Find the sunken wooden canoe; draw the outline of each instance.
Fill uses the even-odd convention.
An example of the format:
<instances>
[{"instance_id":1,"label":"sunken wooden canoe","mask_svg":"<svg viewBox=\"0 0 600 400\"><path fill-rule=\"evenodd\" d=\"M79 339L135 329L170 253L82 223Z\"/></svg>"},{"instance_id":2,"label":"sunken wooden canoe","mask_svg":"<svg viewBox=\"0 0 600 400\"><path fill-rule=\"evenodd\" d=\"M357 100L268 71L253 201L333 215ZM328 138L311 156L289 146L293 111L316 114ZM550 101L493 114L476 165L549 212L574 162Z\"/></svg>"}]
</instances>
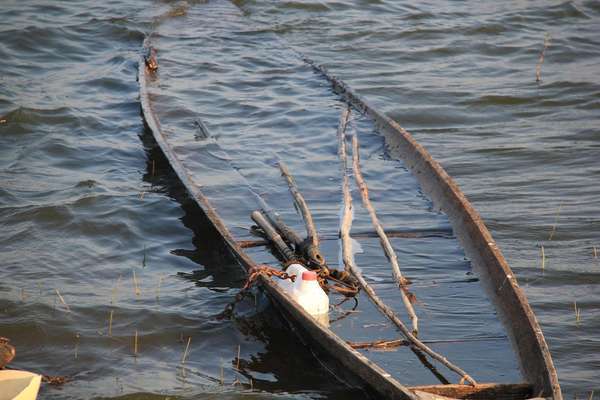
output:
<instances>
[{"instance_id":1,"label":"sunken wooden canoe","mask_svg":"<svg viewBox=\"0 0 600 400\"><path fill-rule=\"evenodd\" d=\"M481 218L453 180L444 170L414 138L394 121L377 111L341 81L330 74L327 70L304 57L305 62L309 64L332 84L334 90L349 104L372 119L385 136L387 144L395 148L418 181L424 193L428 195L436 207L448 216L454 232L479 275L503 322L516 351L526 383L501 384L405 386L342 339L331 330L320 324L308 314L272 280L261 276L259 284L293 330L317 354L326 355L328 365L338 366L335 371L343 371L343 375L335 375L342 381L351 385L359 385L376 398L397 399L438 399L457 398L480 399L527 399L539 397L561 400L562 396L556 372L544 337L532 309L511 270ZM247 270L256 266L256 262L243 249L204 192L204 188L196 183L172 147L153 108L148 88L149 82L154 79L156 60L140 60L139 68L140 101L144 120L166 158L191 196L203 210L242 267Z\"/></svg>"}]
</instances>

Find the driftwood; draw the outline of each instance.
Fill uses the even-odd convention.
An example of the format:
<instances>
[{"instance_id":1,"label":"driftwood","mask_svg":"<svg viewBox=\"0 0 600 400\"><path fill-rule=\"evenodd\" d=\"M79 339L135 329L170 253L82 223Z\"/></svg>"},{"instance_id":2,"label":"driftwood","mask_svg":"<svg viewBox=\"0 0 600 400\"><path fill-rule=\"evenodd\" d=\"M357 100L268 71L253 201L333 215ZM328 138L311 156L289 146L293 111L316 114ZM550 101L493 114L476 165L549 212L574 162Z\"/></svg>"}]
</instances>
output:
<instances>
[{"instance_id":1,"label":"driftwood","mask_svg":"<svg viewBox=\"0 0 600 400\"><path fill-rule=\"evenodd\" d=\"M295 254L288 246L284 241L279 234L273 227L258 210L251 213L251 217L264 232L268 239L271 241L286 260L290 260L295 258Z\"/></svg>"},{"instance_id":2,"label":"driftwood","mask_svg":"<svg viewBox=\"0 0 600 400\"><path fill-rule=\"evenodd\" d=\"M279 161L279 168L288 185L291 194L297 207L300 211L305 223L308 238L314 250L319 248L319 237L310 211L305 200L299 191L294 179L289 170L283 161ZM325 261L321 254L317 251L313 256L315 262L319 265L324 265Z\"/></svg>"},{"instance_id":3,"label":"driftwood","mask_svg":"<svg viewBox=\"0 0 600 400\"><path fill-rule=\"evenodd\" d=\"M377 349L381 348L385 349L410 345L409 341L405 339L382 339L378 340L365 342L358 342L346 341L352 348L359 349L366 349L373 348ZM467 338L457 339L449 339L427 340L421 341L426 344L455 343L461 343L476 342L494 340L506 339L506 336L490 336L486 337Z\"/></svg>"},{"instance_id":4,"label":"driftwood","mask_svg":"<svg viewBox=\"0 0 600 400\"><path fill-rule=\"evenodd\" d=\"M370 215L372 223L379 237L381 245L392 266L392 270L394 278L400 288L401 297L412 323L413 334L418 335L418 318L415 312L408 294L407 295L405 287L409 282L406 278L402 276L396 254L378 218L375 210L369 198L368 187L363 177L360 167L360 162L358 142L356 134L352 135L352 144L353 170L355 179L358 187L361 193L362 201L364 206L368 211Z\"/></svg>"},{"instance_id":5,"label":"driftwood","mask_svg":"<svg viewBox=\"0 0 600 400\"><path fill-rule=\"evenodd\" d=\"M320 267L324 267L325 265L324 258L321 253L317 241L317 245L309 238L306 240L302 239L293 229L286 225L279 215L273 210L269 210L263 209L261 212L271 224L287 242L293 245L297 253L304 257L307 261Z\"/></svg>"},{"instance_id":6,"label":"driftwood","mask_svg":"<svg viewBox=\"0 0 600 400\"><path fill-rule=\"evenodd\" d=\"M406 231L399 230L393 231L387 231L385 232L388 238L405 238L412 239L416 238L439 237L451 237L451 234L442 230ZM259 247L268 245L270 241L258 239L260 240L243 240L237 242L242 248ZM363 232L351 232L351 238L358 239L375 238L379 236L376 231L365 231ZM340 240L340 232L336 234L324 234L319 236L319 241L336 240ZM280 233L281 235L285 237L284 233L279 230L279 226L275 225L271 219L269 214L266 215L269 221Z\"/></svg>"},{"instance_id":7,"label":"driftwood","mask_svg":"<svg viewBox=\"0 0 600 400\"><path fill-rule=\"evenodd\" d=\"M282 220L279 214L272 210L266 210L261 210L262 213L276 230L279 232L286 241L294 245L295 249L301 247L304 240L291 228Z\"/></svg>"},{"instance_id":8,"label":"driftwood","mask_svg":"<svg viewBox=\"0 0 600 400\"><path fill-rule=\"evenodd\" d=\"M340 127L338 131L338 135L340 147L339 151L341 162L343 175L342 179L343 199L343 211L340 229L342 244L342 258L346 269L354 275L362 289L382 312L387 317L397 326L402 333L410 342L411 347L421 351L439 362L454 372L461 376L461 380L467 381L474 386L478 383L459 367L455 365L441 355L437 353L430 348L413 335L392 309L387 306L377 295L373 289L364 278L361 272L355 264L353 259L352 248L352 243L350 235L350 230L352 223L352 199L350 193L345 146L344 133L349 111L345 111L340 120Z\"/></svg>"}]
</instances>

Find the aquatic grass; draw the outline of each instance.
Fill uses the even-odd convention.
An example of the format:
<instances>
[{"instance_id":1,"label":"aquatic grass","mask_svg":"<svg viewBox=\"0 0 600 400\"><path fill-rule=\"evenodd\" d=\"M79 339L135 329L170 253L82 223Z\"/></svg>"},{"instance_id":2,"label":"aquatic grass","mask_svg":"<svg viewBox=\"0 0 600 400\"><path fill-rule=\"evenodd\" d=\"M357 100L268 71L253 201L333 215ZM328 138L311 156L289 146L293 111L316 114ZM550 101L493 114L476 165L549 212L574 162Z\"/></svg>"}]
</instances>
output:
<instances>
[{"instance_id":1,"label":"aquatic grass","mask_svg":"<svg viewBox=\"0 0 600 400\"><path fill-rule=\"evenodd\" d=\"M141 291L139 286L135 271L135 269L132 270L133 275L134 291L134 292L136 296L140 296L141 295Z\"/></svg>"},{"instance_id":2,"label":"aquatic grass","mask_svg":"<svg viewBox=\"0 0 600 400\"><path fill-rule=\"evenodd\" d=\"M557 225L561 210L562 206L563 206L563 202L562 201L559 205L559 206L556 213L554 223L552 227L552 229L549 236L548 241L551 241L554 236L556 232Z\"/></svg>"},{"instance_id":3,"label":"aquatic grass","mask_svg":"<svg viewBox=\"0 0 600 400\"><path fill-rule=\"evenodd\" d=\"M122 274L121 276L120 274L115 285L113 288L111 296L111 302L110 300L111 305L115 304L116 302L116 297L118 293L118 289L119 290L122 278Z\"/></svg>"},{"instance_id":4,"label":"aquatic grass","mask_svg":"<svg viewBox=\"0 0 600 400\"><path fill-rule=\"evenodd\" d=\"M220 385L224 385L224 363L223 359L221 359L220 374Z\"/></svg>"},{"instance_id":5,"label":"aquatic grass","mask_svg":"<svg viewBox=\"0 0 600 400\"><path fill-rule=\"evenodd\" d=\"M579 326L581 322L581 309L577 306L577 302L575 300L574 302L574 310L576 322L576 325Z\"/></svg>"},{"instance_id":6,"label":"aquatic grass","mask_svg":"<svg viewBox=\"0 0 600 400\"><path fill-rule=\"evenodd\" d=\"M543 272L545 269L546 259L544 246L542 244L540 247L541 263L541 268Z\"/></svg>"},{"instance_id":7,"label":"aquatic grass","mask_svg":"<svg viewBox=\"0 0 600 400\"><path fill-rule=\"evenodd\" d=\"M182 358L181 363L182 365L185 364L187 357L189 353L189 348L191 341L191 336L189 336L187 342Z\"/></svg>"},{"instance_id":8,"label":"aquatic grass","mask_svg":"<svg viewBox=\"0 0 600 400\"><path fill-rule=\"evenodd\" d=\"M156 292L156 300L158 303L160 296L160 291L162 282L164 278L164 276L162 275L160 275L159 278L157 285Z\"/></svg>"},{"instance_id":9,"label":"aquatic grass","mask_svg":"<svg viewBox=\"0 0 600 400\"><path fill-rule=\"evenodd\" d=\"M138 353L138 332L136 328L134 336L134 344L133 349L134 357L137 357Z\"/></svg>"},{"instance_id":10,"label":"aquatic grass","mask_svg":"<svg viewBox=\"0 0 600 400\"><path fill-rule=\"evenodd\" d=\"M109 337L112 337L112 330L113 318L114 310L111 310L109 316L108 334Z\"/></svg>"},{"instance_id":11,"label":"aquatic grass","mask_svg":"<svg viewBox=\"0 0 600 400\"><path fill-rule=\"evenodd\" d=\"M79 333L76 333L75 338L75 345L74 358L77 359L78 357L78 349L79 345L80 335Z\"/></svg>"}]
</instances>

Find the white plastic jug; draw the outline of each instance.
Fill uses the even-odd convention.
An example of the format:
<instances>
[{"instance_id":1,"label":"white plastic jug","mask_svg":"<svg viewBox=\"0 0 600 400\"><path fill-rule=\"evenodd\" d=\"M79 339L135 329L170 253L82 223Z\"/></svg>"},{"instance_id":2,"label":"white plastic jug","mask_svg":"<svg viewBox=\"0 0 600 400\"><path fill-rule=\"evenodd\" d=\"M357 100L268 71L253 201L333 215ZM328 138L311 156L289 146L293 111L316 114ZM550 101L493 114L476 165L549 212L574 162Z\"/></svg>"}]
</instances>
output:
<instances>
[{"instance_id":1,"label":"white plastic jug","mask_svg":"<svg viewBox=\"0 0 600 400\"><path fill-rule=\"evenodd\" d=\"M318 281L316 272L312 271L304 271L301 275L301 279L296 278L297 282L295 282L294 298L309 314L314 315L326 314L329 310L329 298L320 286Z\"/></svg>"},{"instance_id":2,"label":"white plastic jug","mask_svg":"<svg viewBox=\"0 0 600 400\"><path fill-rule=\"evenodd\" d=\"M290 276L295 275L294 283L290 279L282 280L278 280L279 285L297 302L311 315L323 324L328 325L329 298L320 286L317 279L317 275L314 271L310 271L300 264L292 264L285 270Z\"/></svg>"}]
</instances>

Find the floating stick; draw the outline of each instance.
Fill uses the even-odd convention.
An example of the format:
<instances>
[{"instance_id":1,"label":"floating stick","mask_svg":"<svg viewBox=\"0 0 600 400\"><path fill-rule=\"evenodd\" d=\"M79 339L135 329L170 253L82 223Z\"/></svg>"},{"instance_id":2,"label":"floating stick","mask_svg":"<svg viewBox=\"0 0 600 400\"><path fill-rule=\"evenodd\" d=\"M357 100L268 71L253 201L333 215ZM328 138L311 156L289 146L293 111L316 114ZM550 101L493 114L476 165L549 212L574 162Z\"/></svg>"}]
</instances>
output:
<instances>
[{"instance_id":1,"label":"floating stick","mask_svg":"<svg viewBox=\"0 0 600 400\"><path fill-rule=\"evenodd\" d=\"M343 206L342 223L340 228L342 244L342 258L346 269L353 274L366 294L369 296L372 301L382 312L387 317L393 322L410 342L411 346L421 351L441 363L449 369L461 376L461 380L467 381L472 385L477 385L476 381L460 368L452 363L444 357L434 351L414 336L404 324L388 306L378 297L373 289L366 281L361 272L355 264L352 255L352 244L350 234L349 234L352 222L352 200L349 187L346 164L345 149L345 141L340 140L340 155L342 159L343 181Z\"/></svg>"},{"instance_id":2,"label":"floating stick","mask_svg":"<svg viewBox=\"0 0 600 400\"><path fill-rule=\"evenodd\" d=\"M548 47L549 47L550 41L550 37L549 33L546 33L545 35L543 48L540 54L539 60L536 66L536 82L541 82L541 68L544 61L545 52Z\"/></svg>"},{"instance_id":3,"label":"floating stick","mask_svg":"<svg viewBox=\"0 0 600 400\"><path fill-rule=\"evenodd\" d=\"M137 356L138 352L138 332L139 331L135 330L134 343L134 356L138 357Z\"/></svg>"},{"instance_id":4,"label":"floating stick","mask_svg":"<svg viewBox=\"0 0 600 400\"><path fill-rule=\"evenodd\" d=\"M280 160L279 165L280 170L288 185L291 194L297 207L298 207L304 220L308 238L314 248L319 249L319 237L311 213L305 200L299 191L294 179L289 170L284 162ZM318 253L315 257L315 261L320 265L324 265L324 258Z\"/></svg>"},{"instance_id":5,"label":"floating stick","mask_svg":"<svg viewBox=\"0 0 600 400\"><path fill-rule=\"evenodd\" d=\"M393 275L400 289L402 299L412 323L413 334L418 335L418 319L411 302L404 288L409 282L406 278L402 276L396 254L376 214L376 212L370 200L368 192L368 187L362 175L360 167L358 140L356 134L352 136L353 165L353 169L356 182L360 190L363 204L369 212L372 223L379 237L381 245L392 266Z\"/></svg>"},{"instance_id":6,"label":"floating stick","mask_svg":"<svg viewBox=\"0 0 600 400\"><path fill-rule=\"evenodd\" d=\"M111 310L110 312L109 319L108 336L111 337L112 337L112 328L113 316L114 310Z\"/></svg>"},{"instance_id":7,"label":"floating stick","mask_svg":"<svg viewBox=\"0 0 600 400\"><path fill-rule=\"evenodd\" d=\"M58 289L55 289L55 291L58 297L61 302L65 307L68 312L70 312L70 308L60 293Z\"/></svg>"}]
</instances>

